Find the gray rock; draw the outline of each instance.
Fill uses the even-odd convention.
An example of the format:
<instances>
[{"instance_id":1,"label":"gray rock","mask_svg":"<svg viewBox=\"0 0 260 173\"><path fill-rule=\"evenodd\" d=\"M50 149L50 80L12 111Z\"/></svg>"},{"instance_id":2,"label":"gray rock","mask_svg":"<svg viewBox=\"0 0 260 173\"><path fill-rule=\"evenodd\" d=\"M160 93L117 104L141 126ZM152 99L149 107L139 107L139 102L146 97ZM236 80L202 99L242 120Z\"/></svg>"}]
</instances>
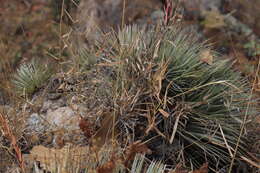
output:
<instances>
[{"instance_id":1,"label":"gray rock","mask_svg":"<svg viewBox=\"0 0 260 173\"><path fill-rule=\"evenodd\" d=\"M46 120L52 125L56 128L59 129L63 128L67 130L75 130L79 129L78 122L79 124L79 116L77 116L75 112L69 107L61 107L53 111L52 110L48 110L46 116Z\"/></svg>"},{"instance_id":2,"label":"gray rock","mask_svg":"<svg viewBox=\"0 0 260 173\"><path fill-rule=\"evenodd\" d=\"M48 100L44 101L44 102L40 111L41 114L45 114L46 112L51 110L52 111L61 107L65 107L67 104L64 98L61 98L57 100Z\"/></svg>"},{"instance_id":3,"label":"gray rock","mask_svg":"<svg viewBox=\"0 0 260 173\"><path fill-rule=\"evenodd\" d=\"M60 93L50 93L47 95L48 99L52 100L56 100L60 99L62 94Z\"/></svg>"},{"instance_id":4,"label":"gray rock","mask_svg":"<svg viewBox=\"0 0 260 173\"><path fill-rule=\"evenodd\" d=\"M45 131L47 127L46 126L43 118L39 116L41 115L38 115L40 114L34 113L30 115L27 121L27 130L31 132L38 133L44 132Z\"/></svg>"}]
</instances>

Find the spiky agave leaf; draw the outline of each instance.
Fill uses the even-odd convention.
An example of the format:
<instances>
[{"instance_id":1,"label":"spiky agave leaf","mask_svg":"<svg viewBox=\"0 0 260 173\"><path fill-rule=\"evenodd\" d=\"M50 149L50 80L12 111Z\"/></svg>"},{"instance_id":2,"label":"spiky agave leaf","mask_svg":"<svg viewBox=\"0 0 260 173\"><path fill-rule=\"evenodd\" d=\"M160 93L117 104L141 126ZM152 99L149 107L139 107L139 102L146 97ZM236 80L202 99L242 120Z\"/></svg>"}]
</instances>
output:
<instances>
[{"instance_id":1,"label":"spiky agave leaf","mask_svg":"<svg viewBox=\"0 0 260 173\"><path fill-rule=\"evenodd\" d=\"M229 162L235 147L239 134L241 122L240 119L243 115L246 102L248 101L245 80L241 78L240 74L232 70L230 63L222 60L218 60L218 55L211 53L214 58L214 63L209 65L201 60L202 51L210 49L205 43L199 43L194 33L188 32L176 26L172 26L165 28L156 28L145 32L133 26L129 26L119 32L119 34L114 33L104 38L100 44L96 45L97 49L95 55L98 62L107 63L107 68L115 74L109 78L110 82L114 85L114 97L116 113L120 114L121 122L128 123L134 117L132 123L124 126L135 128L136 124L141 124L146 125L147 130L145 132L149 134L151 130L162 136L168 145L175 145L174 140L179 142L183 148L185 159L190 162L198 168L204 161L209 161L214 168L215 163L225 164ZM246 146L243 137L238 150L239 155L245 154ZM168 115L166 119L159 110L164 110ZM145 117L148 121L143 121Z\"/></svg>"},{"instance_id":2,"label":"spiky agave leaf","mask_svg":"<svg viewBox=\"0 0 260 173\"><path fill-rule=\"evenodd\" d=\"M136 155L131 168L131 173L142 173L144 166L145 161L144 163L145 156L140 154L138 154ZM146 171L146 173L163 173L165 170L166 166L160 162L158 162L152 161L149 165Z\"/></svg>"},{"instance_id":3,"label":"spiky agave leaf","mask_svg":"<svg viewBox=\"0 0 260 173\"><path fill-rule=\"evenodd\" d=\"M51 75L51 69L42 64L35 60L32 60L31 62L24 64L22 64L15 74L12 81L16 90L17 93L21 95L29 95L36 91L36 89L40 88L46 80L48 80Z\"/></svg>"}]
</instances>

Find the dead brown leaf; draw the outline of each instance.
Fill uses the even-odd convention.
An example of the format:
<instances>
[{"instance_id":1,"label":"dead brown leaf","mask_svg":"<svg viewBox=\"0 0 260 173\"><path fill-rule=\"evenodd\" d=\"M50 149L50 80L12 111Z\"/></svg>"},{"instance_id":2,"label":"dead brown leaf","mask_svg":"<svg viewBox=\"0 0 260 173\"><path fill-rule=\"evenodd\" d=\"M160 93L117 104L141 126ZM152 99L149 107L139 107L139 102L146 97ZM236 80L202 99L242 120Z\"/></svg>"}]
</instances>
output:
<instances>
[{"instance_id":1,"label":"dead brown leaf","mask_svg":"<svg viewBox=\"0 0 260 173\"><path fill-rule=\"evenodd\" d=\"M125 153L126 154L126 158L124 162L124 165L127 167L130 162L135 158L136 154L140 153L143 154L151 154L152 151L148 148L146 144L142 143L141 140L137 140L139 141L136 141L128 146Z\"/></svg>"},{"instance_id":2,"label":"dead brown leaf","mask_svg":"<svg viewBox=\"0 0 260 173\"><path fill-rule=\"evenodd\" d=\"M170 117L169 116L169 113L163 110L164 109L159 109L159 112L166 118Z\"/></svg>"},{"instance_id":3,"label":"dead brown leaf","mask_svg":"<svg viewBox=\"0 0 260 173\"><path fill-rule=\"evenodd\" d=\"M54 135L55 136L54 141L55 147L60 148L64 147L65 143L64 138L65 133L65 129L60 129L56 131L55 130Z\"/></svg>"},{"instance_id":4,"label":"dead brown leaf","mask_svg":"<svg viewBox=\"0 0 260 173\"><path fill-rule=\"evenodd\" d=\"M97 168L97 173L113 173L114 168L115 170L116 164L116 160L114 156L112 156L110 161L109 161L102 165Z\"/></svg>"},{"instance_id":5,"label":"dead brown leaf","mask_svg":"<svg viewBox=\"0 0 260 173\"><path fill-rule=\"evenodd\" d=\"M199 169L193 171L192 173L208 173L208 163L204 163Z\"/></svg>"},{"instance_id":6,"label":"dead brown leaf","mask_svg":"<svg viewBox=\"0 0 260 173\"><path fill-rule=\"evenodd\" d=\"M206 49L202 51L200 55L201 56L200 60L203 62L207 63L208 65L212 65L213 63L213 59L214 59L212 55L210 50L208 49Z\"/></svg>"},{"instance_id":7,"label":"dead brown leaf","mask_svg":"<svg viewBox=\"0 0 260 173\"><path fill-rule=\"evenodd\" d=\"M90 138L93 136L94 132L94 124L90 123L90 121L86 119L82 118L81 118L79 123L79 127L83 133L85 137Z\"/></svg>"},{"instance_id":8,"label":"dead brown leaf","mask_svg":"<svg viewBox=\"0 0 260 173\"><path fill-rule=\"evenodd\" d=\"M117 115L113 115L113 113L109 112L105 113L104 112L103 117L104 117L102 121L101 122L101 127L92 138L93 146L94 144L98 151L103 145L107 143L111 143L113 139L113 134L115 138L119 133L118 131L114 126L113 121L115 120L116 123L117 119Z\"/></svg>"}]
</instances>

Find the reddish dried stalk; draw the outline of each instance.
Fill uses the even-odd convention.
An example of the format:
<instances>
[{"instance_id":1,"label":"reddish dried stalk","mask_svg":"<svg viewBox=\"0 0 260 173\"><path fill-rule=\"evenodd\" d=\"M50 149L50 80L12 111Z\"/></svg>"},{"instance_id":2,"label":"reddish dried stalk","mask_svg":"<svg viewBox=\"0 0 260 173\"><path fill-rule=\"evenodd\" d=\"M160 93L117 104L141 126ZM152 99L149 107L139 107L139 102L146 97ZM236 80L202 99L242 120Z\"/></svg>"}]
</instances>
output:
<instances>
[{"instance_id":1,"label":"reddish dried stalk","mask_svg":"<svg viewBox=\"0 0 260 173\"><path fill-rule=\"evenodd\" d=\"M11 145L14 149L17 161L18 161L19 165L20 168L23 173L25 173L25 166L24 162L20 148L17 143L16 137L13 134L11 130L7 120L4 115L0 112L0 125L2 128L3 133L6 138L10 141Z\"/></svg>"},{"instance_id":2,"label":"reddish dried stalk","mask_svg":"<svg viewBox=\"0 0 260 173\"><path fill-rule=\"evenodd\" d=\"M170 20L173 16L173 4L172 0L165 0L164 9L164 25L168 25Z\"/></svg>"}]
</instances>

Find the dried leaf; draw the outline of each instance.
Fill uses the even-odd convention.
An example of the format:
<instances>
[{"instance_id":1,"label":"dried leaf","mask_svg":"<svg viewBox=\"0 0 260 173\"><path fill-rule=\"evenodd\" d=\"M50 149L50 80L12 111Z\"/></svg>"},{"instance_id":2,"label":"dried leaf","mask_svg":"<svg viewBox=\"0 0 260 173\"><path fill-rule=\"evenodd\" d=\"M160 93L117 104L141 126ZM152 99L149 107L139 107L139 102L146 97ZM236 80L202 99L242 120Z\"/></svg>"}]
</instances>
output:
<instances>
[{"instance_id":1,"label":"dried leaf","mask_svg":"<svg viewBox=\"0 0 260 173\"><path fill-rule=\"evenodd\" d=\"M65 143L64 138L65 133L65 129L62 129L55 131L53 136L55 136L54 141L55 147L60 148L64 147Z\"/></svg>"},{"instance_id":2,"label":"dried leaf","mask_svg":"<svg viewBox=\"0 0 260 173\"><path fill-rule=\"evenodd\" d=\"M203 62L208 63L206 64L212 65L213 63L213 57L209 49L206 49L202 51L200 55L201 56L200 60Z\"/></svg>"},{"instance_id":3,"label":"dried leaf","mask_svg":"<svg viewBox=\"0 0 260 173\"><path fill-rule=\"evenodd\" d=\"M31 144L35 144L39 142L40 140L39 136L35 134L30 135L32 136L28 136L28 139Z\"/></svg>"},{"instance_id":4,"label":"dried leaf","mask_svg":"<svg viewBox=\"0 0 260 173\"><path fill-rule=\"evenodd\" d=\"M113 169L114 170L116 166L116 161L114 160L116 160L114 156L112 156L110 161L109 161L102 165L97 168L97 173L113 173Z\"/></svg>"},{"instance_id":5,"label":"dried leaf","mask_svg":"<svg viewBox=\"0 0 260 173\"><path fill-rule=\"evenodd\" d=\"M124 162L124 165L127 167L130 161L131 161L135 158L136 154L140 153L143 154L151 154L151 150L145 145L147 144L142 143L141 140L137 140L139 141L136 141L128 146L126 152L126 158Z\"/></svg>"},{"instance_id":6,"label":"dried leaf","mask_svg":"<svg viewBox=\"0 0 260 173\"><path fill-rule=\"evenodd\" d=\"M79 123L79 127L84 134L85 137L90 138L93 136L94 132L94 125L90 123L91 122L86 119L81 118Z\"/></svg>"},{"instance_id":7,"label":"dried leaf","mask_svg":"<svg viewBox=\"0 0 260 173\"><path fill-rule=\"evenodd\" d=\"M164 109L159 109L159 112L166 118L170 117L169 116L169 113L163 110Z\"/></svg>"},{"instance_id":8,"label":"dried leaf","mask_svg":"<svg viewBox=\"0 0 260 173\"><path fill-rule=\"evenodd\" d=\"M108 143L112 141L113 139L113 133L116 137L119 133L118 130L115 128L113 128L113 116L115 116L115 123L117 120L117 115L112 115L112 113L110 112L103 114L104 118L101 122L101 127L97 132L92 138L93 143L98 150L106 143ZM114 133L111 132L114 130Z\"/></svg>"},{"instance_id":9,"label":"dried leaf","mask_svg":"<svg viewBox=\"0 0 260 173\"><path fill-rule=\"evenodd\" d=\"M192 173L208 173L208 163L204 163L199 169L193 171Z\"/></svg>"}]
</instances>

